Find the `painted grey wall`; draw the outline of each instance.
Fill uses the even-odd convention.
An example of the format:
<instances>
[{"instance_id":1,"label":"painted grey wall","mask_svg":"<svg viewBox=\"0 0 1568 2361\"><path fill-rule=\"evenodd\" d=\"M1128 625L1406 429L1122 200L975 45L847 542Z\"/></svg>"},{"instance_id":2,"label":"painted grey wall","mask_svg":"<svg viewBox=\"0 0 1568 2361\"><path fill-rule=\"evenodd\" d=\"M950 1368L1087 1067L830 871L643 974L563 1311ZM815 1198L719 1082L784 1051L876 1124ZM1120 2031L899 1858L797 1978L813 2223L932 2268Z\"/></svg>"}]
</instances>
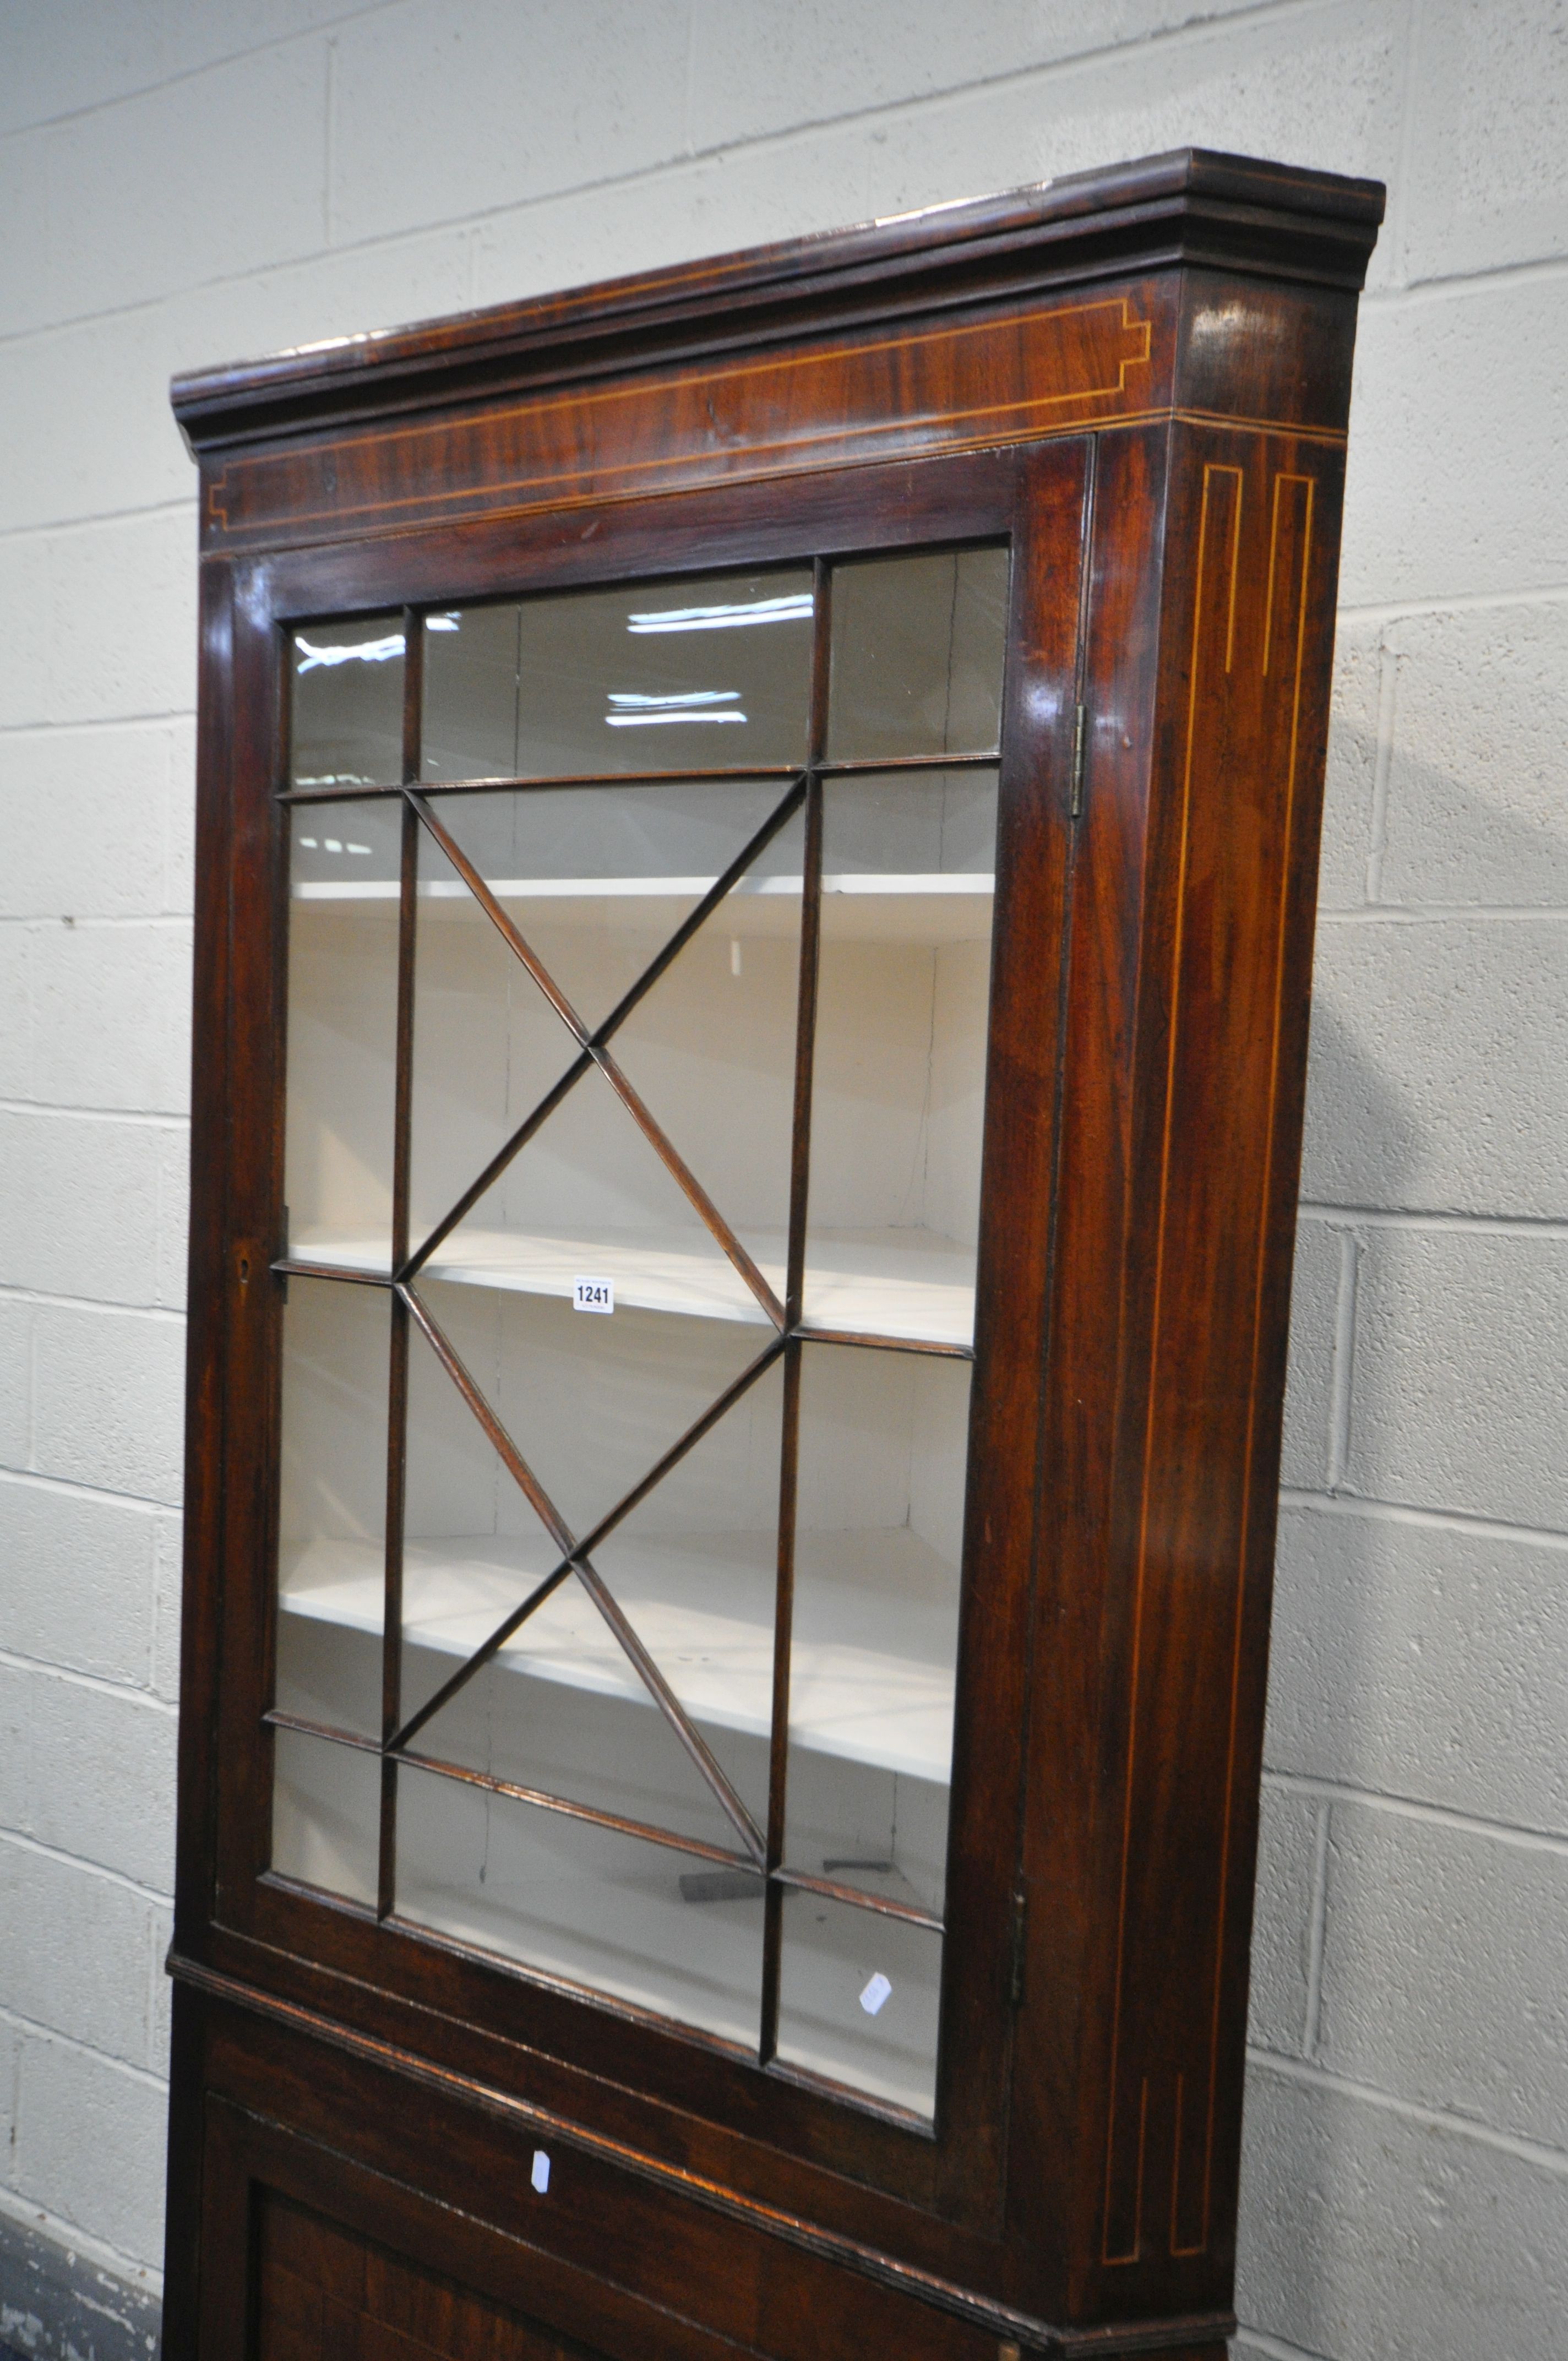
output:
<instances>
[{"instance_id":1,"label":"painted grey wall","mask_svg":"<svg viewBox=\"0 0 1568 2361\"><path fill-rule=\"evenodd\" d=\"M1262 1861L1241 2301L1248 2354L1379 2361L1561 2361L1568 2292L1568 12L1562 0L6 0L0 6L0 2208L149 2286L159 2257L173 1750L194 613L193 479L165 407L170 371L906 208L1192 141L1387 178L1394 199L1365 311L1357 368Z\"/></svg>"}]
</instances>

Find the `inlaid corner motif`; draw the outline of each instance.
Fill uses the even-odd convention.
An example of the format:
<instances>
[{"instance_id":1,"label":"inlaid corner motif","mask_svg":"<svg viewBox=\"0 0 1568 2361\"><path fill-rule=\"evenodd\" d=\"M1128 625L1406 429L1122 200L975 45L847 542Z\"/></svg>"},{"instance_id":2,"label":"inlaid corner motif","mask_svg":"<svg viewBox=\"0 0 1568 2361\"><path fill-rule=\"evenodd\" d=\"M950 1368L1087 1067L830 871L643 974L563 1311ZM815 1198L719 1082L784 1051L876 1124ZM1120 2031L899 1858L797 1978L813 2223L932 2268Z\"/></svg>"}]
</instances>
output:
<instances>
[{"instance_id":1,"label":"inlaid corner motif","mask_svg":"<svg viewBox=\"0 0 1568 2361\"><path fill-rule=\"evenodd\" d=\"M224 543L318 537L323 528L413 523L476 512L591 505L650 491L689 489L901 456L926 456L1033 439L1145 412L1168 399L1168 341L1137 299L1119 295L720 367L688 368L670 376L511 403L466 419L435 421L392 433L367 433L229 460L208 485L207 531Z\"/></svg>"}]
</instances>

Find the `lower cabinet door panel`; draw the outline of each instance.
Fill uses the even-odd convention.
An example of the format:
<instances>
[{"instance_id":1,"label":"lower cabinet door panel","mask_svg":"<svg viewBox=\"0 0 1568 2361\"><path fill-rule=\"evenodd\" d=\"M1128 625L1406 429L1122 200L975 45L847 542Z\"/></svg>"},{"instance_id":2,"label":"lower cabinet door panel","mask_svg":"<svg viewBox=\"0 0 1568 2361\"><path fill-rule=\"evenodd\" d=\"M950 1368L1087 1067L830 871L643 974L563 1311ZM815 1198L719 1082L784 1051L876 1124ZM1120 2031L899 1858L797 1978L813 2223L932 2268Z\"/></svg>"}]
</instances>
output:
<instances>
[{"instance_id":1,"label":"lower cabinet door panel","mask_svg":"<svg viewBox=\"0 0 1568 2361\"><path fill-rule=\"evenodd\" d=\"M402 2182L387 2179L286 2127L210 2096L205 2109L199 2301L201 2361L737 2361L755 2350L576 2268Z\"/></svg>"},{"instance_id":2,"label":"lower cabinet door panel","mask_svg":"<svg viewBox=\"0 0 1568 2361\"><path fill-rule=\"evenodd\" d=\"M257 2227L257 2361L604 2361L580 2344L512 2315L269 2191L262 2192Z\"/></svg>"}]
</instances>

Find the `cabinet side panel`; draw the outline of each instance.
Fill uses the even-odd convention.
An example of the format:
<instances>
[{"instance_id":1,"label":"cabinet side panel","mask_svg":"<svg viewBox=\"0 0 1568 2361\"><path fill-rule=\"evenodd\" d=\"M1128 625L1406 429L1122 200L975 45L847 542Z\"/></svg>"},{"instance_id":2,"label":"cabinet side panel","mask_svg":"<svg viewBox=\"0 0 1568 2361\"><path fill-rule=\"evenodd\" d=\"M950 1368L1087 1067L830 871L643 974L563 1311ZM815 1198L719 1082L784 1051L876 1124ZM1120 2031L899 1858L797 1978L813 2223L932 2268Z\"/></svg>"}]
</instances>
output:
<instances>
[{"instance_id":1,"label":"cabinet side panel","mask_svg":"<svg viewBox=\"0 0 1568 2361\"><path fill-rule=\"evenodd\" d=\"M216 1578L223 1515L225 1219L231 992L229 904L232 730L230 679L233 637L232 568L225 561L208 560L201 576L201 655L196 792L195 939L192 985L192 1044L186 1425L186 1468L181 1675L180 1786L175 1926L179 1940L189 1949L209 1912L213 1872L214 1794L213 1733L221 1596Z\"/></svg>"},{"instance_id":2,"label":"cabinet side panel","mask_svg":"<svg viewBox=\"0 0 1568 2361\"><path fill-rule=\"evenodd\" d=\"M271 794L280 765L282 668L263 567L236 567L230 696L230 1094L223 1282L228 1304L224 1385L227 1417L220 1581L225 1603L219 1729L221 1797L214 1915L244 1922L257 1876L266 1865L271 1784L270 1731L259 1746L254 1737L271 1692L272 1622L257 1609L270 1583L274 1511L272 1476L276 1448L276 1310L280 1284L269 1268L279 1247L275 1207L280 1203L281 1127L276 1079L285 1049L283 871L273 846L280 818Z\"/></svg>"},{"instance_id":3,"label":"cabinet side panel","mask_svg":"<svg viewBox=\"0 0 1568 2361\"><path fill-rule=\"evenodd\" d=\"M224 1399L230 978L229 908L232 609L232 568L225 560L209 560L202 566L196 796L195 937L192 983L192 1064L185 1453L175 1914L175 1944L200 1953L211 1908L216 1835L216 1722L222 1598L218 1572L222 1543L225 1402ZM168 2197L165 2227L165 2349L172 2361L196 2350L195 2310L200 2251L201 2068L196 2004L177 1994L173 2015Z\"/></svg>"},{"instance_id":4,"label":"cabinet side panel","mask_svg":"<svg viewBox=\"0 0 1568 2361\"><path fill-rule=\"evenodd\" d=\"M199 2348L199 2305L202 2255L204 2086L203 1997L177 1982L172 1993L162 2349L163 2361L193 2361Z\"/></svg>"},{"instance_id":5,"label":"cabinet side panel","mask_svg":"<svg viewBox=\"0 0 1568 2361\"><path fill-rule=\"evenodd\" d=\"M1099 2263L1107 2278L1190 2301L1227 2292L1234 2246L1234 2181L1293 1203L1299 1149L1313 883L1319 829L1340 500L1340 462L1320 445L1176 429L1170 546L1182 555L1168 577L1150 836L1158 894L1146 917L1137 1042L1134 1233L1124 1292L1124 1373L1117 1424L1107 1677L1125 1706L1107 1716L1105 1757L1115 1931Z\"/></svg>"}]
</instances>

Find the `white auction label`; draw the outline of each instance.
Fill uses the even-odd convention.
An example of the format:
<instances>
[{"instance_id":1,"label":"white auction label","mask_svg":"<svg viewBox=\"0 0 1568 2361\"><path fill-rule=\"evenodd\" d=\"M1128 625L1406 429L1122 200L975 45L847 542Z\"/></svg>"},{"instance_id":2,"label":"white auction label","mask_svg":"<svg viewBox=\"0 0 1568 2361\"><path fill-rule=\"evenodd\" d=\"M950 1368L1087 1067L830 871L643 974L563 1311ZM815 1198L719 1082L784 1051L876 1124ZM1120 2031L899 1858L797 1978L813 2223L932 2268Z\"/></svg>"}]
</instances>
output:
<instances>
[{"instance_id":1,"label":"white auction label","mask_svg":"<svg viewBox=\"0 0 1568 2361\"><path fill-rule=\"evenodd\" d=\"M609 1279L579 1276L574 1279L573 1304L577 1312L611 1315L615 1310L613 1283Z\"/></svg>"},{"instance_id":2,"label":"white auction label","mask_svg":"<svg viewBox=\"0 0 1568 2361\"><path fill-rule=\"evenodd\" d=\"M879 2013L891 1994L893 1987L886 1976L879 1971L872 1975L860 1994L860 2004L868 2015L874 2016Z\"/></svg>"},{"instance_id":3,"label":"white auction label","mask_svg":"<svg viewBox=\"0 0 1568 2361\"><path fill-rule=\"evenodd\" d=\"M532 2188L540 2193L547 2192L550 2180L551 2160L547 2152L536 2149L533 2153L531 2176Z\"/></svg>"}]
</instances>

